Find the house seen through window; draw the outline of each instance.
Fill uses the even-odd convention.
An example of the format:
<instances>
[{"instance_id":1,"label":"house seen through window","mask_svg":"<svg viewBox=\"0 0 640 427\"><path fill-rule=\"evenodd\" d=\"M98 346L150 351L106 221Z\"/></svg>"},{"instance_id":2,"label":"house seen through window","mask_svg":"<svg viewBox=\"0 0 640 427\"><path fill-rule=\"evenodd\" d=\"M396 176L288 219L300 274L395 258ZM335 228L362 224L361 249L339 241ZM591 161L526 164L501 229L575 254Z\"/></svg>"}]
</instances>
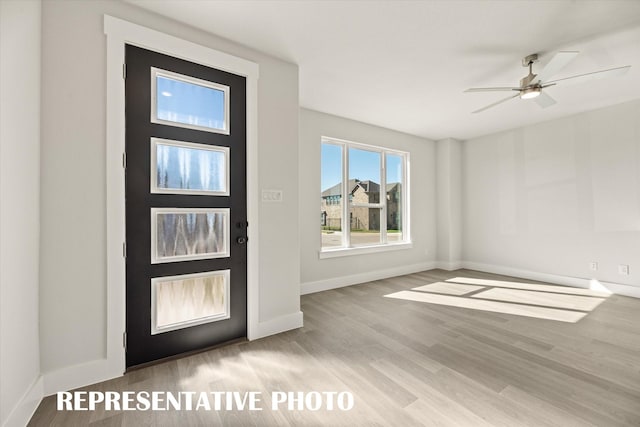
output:
<instances>
[{"instance_id":1,"label":"house seen through window","mask_svg":"<svg viewBox=\"0 0 640 427\"><path fill-rule=\"evenodd\" d=\"M321 145L321 196L320 217L322 250L328 250L342 248L376 246L405 242L409 240L408 234L407 195L407 173L408 153L384 148L323 137Z\"/></svg>"}]
</instances>

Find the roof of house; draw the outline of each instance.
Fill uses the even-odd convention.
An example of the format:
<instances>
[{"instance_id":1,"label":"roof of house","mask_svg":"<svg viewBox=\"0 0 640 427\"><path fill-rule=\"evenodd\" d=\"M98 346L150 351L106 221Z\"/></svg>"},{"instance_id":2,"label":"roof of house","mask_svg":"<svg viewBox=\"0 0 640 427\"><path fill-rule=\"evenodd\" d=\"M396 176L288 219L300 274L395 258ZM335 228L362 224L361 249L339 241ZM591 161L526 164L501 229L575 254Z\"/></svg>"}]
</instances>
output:
<instances>
[{"instance_id":1,"label":"roof of house","mask_svg":"<svg viewBox=\"0 0 640 427\"><path fill-rule=\"evenodd\" d=\"M391 183L387 184L387 189L386 187L387 193L388 193L392 191L399 191L401 188L401 183L395 182L397 183Z\"/></svg>"},{"instance_id":2,"label":"roof of house","mask_svg":"<svg viewBox=\"0 0 640 427\"><path fill-rule=\"evenodd\" d=\"M368 193L372 193L379 192L380 190L380 186L379 184L375 182L370 180L365 180L367 181L360 181L359 184L364 190L364 191ZM353 188L352 193L356 190Z\"/></svg>"},{"instance_id":3,"label":"roof of house","mask_svg":"<svg viewBox=\"0 0 640 427\"><path fill-rule=\"evenodd\" d=\"M351 195L356 190L358 186L362 187L364 191L368 193L380 191L380 185L372 180L361 181L357 179L351 179L348 186L351 190L350 191ZM342 184L340 183L329 188L322 192L322 197L337 196L341 195L341 188ZM400 186L400 183L391 183L387 185L387 192L393 191L395 188Z\"/></svg>"},{"instance_id":4,"label":"roof of house","mask_svg":"<svg viewBox=\"0 0 640 427\"><path fill-rule=\"evenodd\" d=\"M339 183L322 192L322 197L341 195L342 189L342 185L343 184ZM356 179L352 179L354 180L349 180L349 186L352 190L351 189L352 192L360 181Z\"/></svg>"}]
</instances>

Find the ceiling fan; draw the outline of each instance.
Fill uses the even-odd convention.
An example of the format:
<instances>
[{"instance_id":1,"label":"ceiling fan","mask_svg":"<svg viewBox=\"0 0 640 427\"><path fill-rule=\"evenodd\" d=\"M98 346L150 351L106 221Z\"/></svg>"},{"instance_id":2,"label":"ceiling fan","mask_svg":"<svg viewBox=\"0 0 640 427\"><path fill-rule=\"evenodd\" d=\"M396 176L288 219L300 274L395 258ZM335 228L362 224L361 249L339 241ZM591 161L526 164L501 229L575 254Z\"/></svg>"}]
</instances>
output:
<instances>
[{"instance_id":1,"label":"ceiling fan","mask_svg":"<svg viewBox=\"0 0 640 427\"><path fill-rule=\"evenodd\" d=\"M515 91L517 93L472 112L479 113L514 98L519 97L522 99L533 99L541 108L546 108L555 104L557 102L550 96L542 91L543 89L561 83L583 83L591 80L621 75L627 72L631 66L630 65L572 76L554 80L548 80L568 64L573 59L580 53L576 51L560 51L555 55L539 74L533 74L532 69L533 64L538 61L538 54L533 54L525 57L522 61L522 67L529 67L529 74L520 80L520 87L499 87L471 88L464 91L467 92L472 92Z\"/></svg>"}]
</instances>

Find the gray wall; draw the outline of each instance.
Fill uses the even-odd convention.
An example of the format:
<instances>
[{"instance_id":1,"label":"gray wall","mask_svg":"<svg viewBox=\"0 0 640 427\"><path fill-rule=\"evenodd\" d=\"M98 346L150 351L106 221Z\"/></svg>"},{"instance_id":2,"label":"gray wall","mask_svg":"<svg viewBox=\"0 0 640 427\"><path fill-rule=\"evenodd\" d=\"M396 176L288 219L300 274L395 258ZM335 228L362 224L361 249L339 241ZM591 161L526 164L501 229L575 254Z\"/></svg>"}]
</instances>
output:
<instances>
[{"instance_id":1,"label":"gray wall","mask_svg":"<svg viewBox=\"0 0 640 427\"><path fill-rule=\"evenodd\" d=\"M257 62L260 67L258 116L259 160L259 188L280 188L285 196L282 204L260 205L260 320L264 321L299 312L298 171L298 70L296 65L283 62L203 32L123 3L110 1L45 1L42 10L43 67L42 116L42 219L40 305L42 373L106 357L106 345L106 222L105 121L105 37L103 33L103 13Z\"/></svg>"},{"instance_id":2,"label":"gray wall","mask_svg":"<svg viewBox=\"0 0 640 427\"><path fill-rule=\"evenodd\" d=\"M41 7L39 2L29 1L9 1L1 0L0 8L0 257L0 426L6 422L17 423L27 417L29 409L18 407L18 403L39 376L38 307L39 244L40 150L40 29Z\"/></svg>"},{"instance_id":3,"label":"gray wall","mask_svg":"<svg viewBox=\"0 0 640 427\"><path fill-rule=\"evenodd\" d=\"M366 275L391 269L398 270L418 265L424 265L435 260L435 223L436 219L435 202L435 143L429 140L350 120L306 109L301 109L300 120L300 227L301 281L303 286L315 282L342 278L346 276ZM320 202L320 142L322 136L331 137L406 151L410 153L410 195L411 233L413 241L413 248L404 250L327 259L319 259L318 255L321 241L319 212Z\"/></svg>"},{"instance_id":4,"label":"gray wall","mask_svg":"<svg viewBox=\"0 0 640 427\"><path fill-rule=\"evenodd\" d=\"M470 140L463 144L463 260L468 261L544 273L581 278L595 278L603 281L638 286L640 282L640 123L640 100L560 119ZM617 264L630 264L630 276L618 275ZM598 272L590 271L588 266L591 261L600 263Z\"/></svg>"}]
</instances>

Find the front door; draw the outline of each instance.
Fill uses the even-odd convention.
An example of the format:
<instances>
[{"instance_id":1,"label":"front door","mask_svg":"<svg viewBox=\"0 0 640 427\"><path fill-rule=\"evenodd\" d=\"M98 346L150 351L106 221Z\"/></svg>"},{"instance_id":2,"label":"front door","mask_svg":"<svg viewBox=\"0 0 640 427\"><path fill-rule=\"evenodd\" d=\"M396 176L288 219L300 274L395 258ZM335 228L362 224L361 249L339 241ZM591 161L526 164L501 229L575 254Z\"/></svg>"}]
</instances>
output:
<instances>
[{"instance_id":1,"label":"front door","mask_svg":"<svg viewBox=\"0 0 640 427\"><path fill-rule=\"evenodd\" d=\"M246 194L246 82L244 77L136 47L127 44L125 93L126 101L126 359L127 368L183 353L198 350L246 336L247 221Z\"/></svg>"}]
</instances>

